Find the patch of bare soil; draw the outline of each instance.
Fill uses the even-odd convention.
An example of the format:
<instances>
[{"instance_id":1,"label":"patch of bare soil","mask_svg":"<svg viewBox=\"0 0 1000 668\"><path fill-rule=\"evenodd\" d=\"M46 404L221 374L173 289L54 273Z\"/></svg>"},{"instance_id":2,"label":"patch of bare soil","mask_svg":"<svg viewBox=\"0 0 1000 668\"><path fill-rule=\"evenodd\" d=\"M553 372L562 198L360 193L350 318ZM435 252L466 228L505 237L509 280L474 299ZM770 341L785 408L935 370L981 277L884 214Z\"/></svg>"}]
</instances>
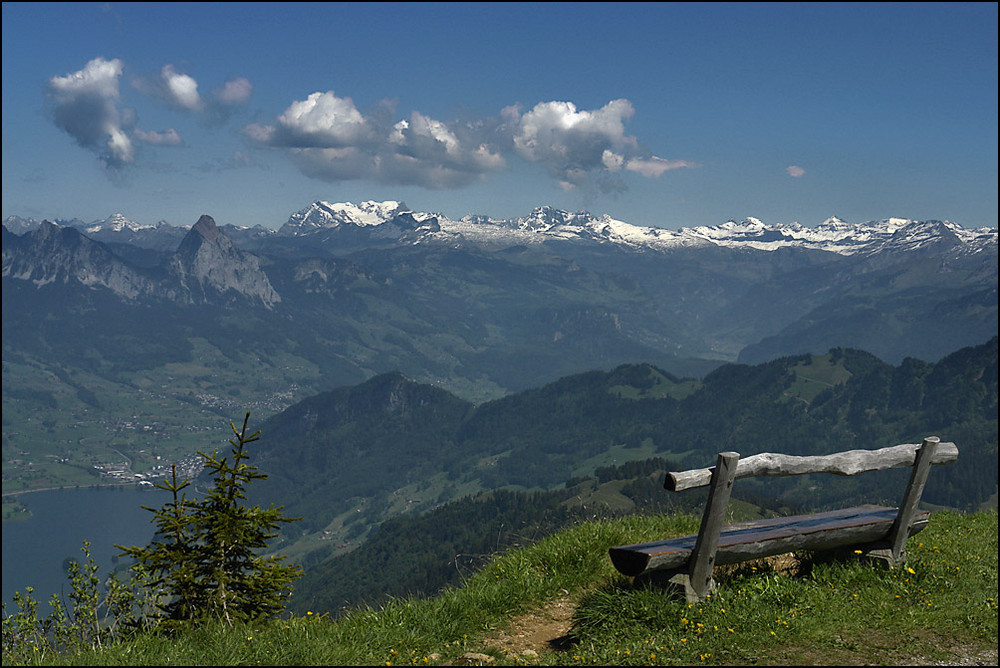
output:
<instances>
[{"instance_id":1,"label":"patch of bare soil","mask_svg":"<svg viewBox=\"0 0 1000 668\"><path fill-rule=\"evenodd\" d=\"M507 628L496 631L484 639L485 645L501 652L507 657L530 661L544 651L567 649L571 641L570 633L576 600L567 593L563 596L550 602L543 607L513 618Z\"/></svg>"},{"instance_id":2,"label":"patch of bare soil","mask_svg":"<svg viewBox=\"0 0 1000 668\"><path fill-rule=\"evenodd\" d=\"M944 661L931 661L915 657L900 665L923 665L946 666L998 666L998 654L997 647L984 651L975 648L958 646L948 649L955 657Z\"/></svg>"}]
</instances>

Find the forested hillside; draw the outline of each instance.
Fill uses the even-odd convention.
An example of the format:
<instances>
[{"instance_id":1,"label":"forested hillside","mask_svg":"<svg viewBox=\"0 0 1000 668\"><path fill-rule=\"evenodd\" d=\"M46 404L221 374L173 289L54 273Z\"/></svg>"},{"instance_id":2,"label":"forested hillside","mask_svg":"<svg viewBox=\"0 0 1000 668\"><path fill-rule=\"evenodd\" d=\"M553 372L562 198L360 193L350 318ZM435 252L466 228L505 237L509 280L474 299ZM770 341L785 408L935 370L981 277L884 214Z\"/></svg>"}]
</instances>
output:
<instances>
[{"instance_id":1,"label":"forested hillside","mask_svg":"<svg viewBox=\"0 0 1000 668\"><path fill-rule=\"evenodd\" d=\"M261 466L271 473L270 493L317 528L330 520L333 506L350 498L422 483L442 471L441 491L473 485L483 490L512 486L541 489L560 486L573 475L590 474L597 466L660 455L672 457L685 466L702 466L721 450L734 450L746 456L763 451L815 454L916 442L930 434L958 443L963 456L927 487L927 501L962 508L976 507L992 495L996 486L997 396L997 340L963 349L934 364L908 359L895 368L862 351L835 349L826 355L789 357L756 366L725 365L698 382L678 379L650 365L628 365L609 372L590 372L476 406L437 388L414 383L397 374L382 375L363 384L317 395L264 422ZM796 502L823 505L823 499L802 499Z\"/></svg>"},{"instance_id":2,"label":"forested hillside","mask_svg":"<svg viewBox=\"0 0 1000 668\"><path fill-rule=\"evenodd\" d=\"M933 471L923 498L928 504L970 510L997 502L997 340L961 350L934 364L908 359L895 368L862 351L836 349L825 355L791 357L760 365L725 365L700 381L679 379L651 365L627 365L608 372L589 372L477 406L436 388L411 382L399 374L382 375L362 384L311 397L264 423L260 465L272 478L259 491L262 500L284 504L291 515L303 516L307 537L287 536L283 548L292 551L318 579L308 590L334 607L381 592L399 594L438 588L462 566L458 554L485 554L505 546L516 536L540 534L585 515L698 503L662 490L663 471L711 465L717 452L732 449L746 456L764 451L804 455L918 442L932 434L959 445L959 461ZM894 470L847 478L835 476L742 480L735 497L772 509L817 509L845 503L897 503L905 487L906 471ZM327 593L324 573L356 569L357 574ZM446 503L496 488L508 490L507 496L488 495ZM579 491L587 480L603 484L601 493ZM606 485L618 477L630 477L629 489ZM631 477L612 472L628 466L636 467ZM518 490L534 490L531 497L509 496ZM375 576L379 562L393 575ZM351 553L362 542L363 553Z\"/></svg>"}]
</instances>

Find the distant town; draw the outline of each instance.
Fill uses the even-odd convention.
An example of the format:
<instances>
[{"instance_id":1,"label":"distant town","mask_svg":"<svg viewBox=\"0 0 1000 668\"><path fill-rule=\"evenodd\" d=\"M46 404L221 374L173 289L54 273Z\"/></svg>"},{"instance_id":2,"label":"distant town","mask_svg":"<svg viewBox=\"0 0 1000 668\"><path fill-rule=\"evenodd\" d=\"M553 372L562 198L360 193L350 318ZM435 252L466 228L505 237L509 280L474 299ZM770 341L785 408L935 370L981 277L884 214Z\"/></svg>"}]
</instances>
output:
<instances>
[{"instance_id":1,"label":"distant town","mask_svg":"<svg viewBox=\"0 0 1000 668\"><path fill-rule=\"evenodd\" d=\"M172 466L176 466L177 473L179 478L194 478L202 470L204 462L201 456L196 453L187 456L173 464L165 464L153 467L147 472L141 473L133 471L128 461L96 465L92 466L103 480L117 484L133 484L152 487L157 483L170 475Z\"/></svg>"}]
</instances>

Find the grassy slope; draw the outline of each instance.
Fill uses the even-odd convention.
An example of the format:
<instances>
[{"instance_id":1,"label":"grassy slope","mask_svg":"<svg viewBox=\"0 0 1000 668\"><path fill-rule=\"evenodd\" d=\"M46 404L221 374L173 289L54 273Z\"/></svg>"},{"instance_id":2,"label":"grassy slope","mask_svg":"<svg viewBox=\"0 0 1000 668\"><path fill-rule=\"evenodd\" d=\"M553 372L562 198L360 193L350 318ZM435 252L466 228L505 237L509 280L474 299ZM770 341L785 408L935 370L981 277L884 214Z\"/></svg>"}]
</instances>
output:
<instances>
[{"instance_id":1,"label":"grassy slope","mask_svg":"<svg viewBox=\"0 0 1000 668\"><path fill-rule=\"evenodd\" d=\"M245 665L422 665L454 662L467 652L484 653L505 664L757 664L804 665L910 664L959 661L964 657L997 657L997 513L964 514L936 513L927 529L910 541L907 568L891 570L848 560L806 562L796 576L763 565L717 574L719 589L709 601L693 606L655 586L637 587L614 571L607 556L607 547L695 531L698 520L689 516L635 517L580 525L499 558L458 588L448 589L431 600L397 600L380 608L354 611L332 621L312 614L251 627L213 627L171 638L146 637L99 652L60 658L60 662L82 665ZM568 599L574 607L572 634L558 647L532 654L510 655L488 641L515 616L545 608L551 601Z\"/></svg>"}]
</instances>

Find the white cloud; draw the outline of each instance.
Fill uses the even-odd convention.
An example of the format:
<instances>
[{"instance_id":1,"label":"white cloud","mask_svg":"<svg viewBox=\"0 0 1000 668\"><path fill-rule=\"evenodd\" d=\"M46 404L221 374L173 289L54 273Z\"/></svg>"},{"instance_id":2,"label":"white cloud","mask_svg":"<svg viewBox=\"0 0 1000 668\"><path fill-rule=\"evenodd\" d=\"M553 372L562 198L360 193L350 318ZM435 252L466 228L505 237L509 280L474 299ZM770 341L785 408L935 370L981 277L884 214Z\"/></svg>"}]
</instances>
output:
<instances>
[{"instance_id":1,"label":"white cloud","mask_svg":"<svg viewBox=\"0 0 1000 668\"><path fill-rule=\"evenodd\" d=\"M358 110L350 98L341 98L330 91L313 93L304 100L293 102L278 118L274 125L249 124L244 129L247 137L259 145L289 150L289 156L299 169L310 177L333 182L345 180L369 180L392 184L415 185L433 189L444 189L462 187L478 180L487 173L505 168L506 163L499 150L484 139L485 126L473 123L446 123L414 111L408 117L390 126L386 116L388 109L382 109L367 116Z\"/></svg>"},{"instance_id":2,"label":"white cloud","mask_svg":"<svg viewBox=\"0 0 1000 668\"><path fill-rule=\"evenodd\" d=\"M662 159L641 148L636 138L626 133L625 123L635 114L631 103L626 99L613 100L598 110L579 110L573 103L562 101L540 102L524 115L517 104L503 108L498 117L450 122L443 122L416 111L393 124L389 117L395 113L387 107L367 116L357 109L350 98L340 98L331 91L313 93L304 100L293 102L271 125L251 124L244 127L245 136L258 145L288 150L292 161L308 176L328 181L364 180L438 188L455 188L468 185L507 167L509 155L544 165L562 189L594 188L607 192L621 192L626 188L619 175L623 169L652 179L669 170L696 166L688 161Z\"/></svg>"},{"instance_id":3,"label":"white cloud","mask_svg":"<svg viewBox=\"0 0 1000 668\"><path fill-rule=\"evenodd\" d=\"M123 130L116 128L110 129L110 136L107 145L113 160L122 162L120 164L128 164L134 162L134 148L130 138Z\"/></svg>"},{"instance_id":4,"label":"white cloud","mask_svg":"<svg viewBox=\"0 0 1000 668\"><path fill-rule=\"evenodd\" d=\"M137 129L137 118L134 110L121 104L120 80L126 67L122 60L99 58L90 61L79 71L49 79L46 92L51 117L54 123L73 137L80 146L95 152L104 166L117 170L136 161L136 141L152 146L181 146L185 143L174 128L160 132ZM246 78L238 77L228 80L220 88L213 90L207 101L198 93L198 83L193 77L178 71L172 64L166 64L157 75L131 78L132 86L141 93L166 103L175 110L197 113L204 122L225 121L236 107L246 102L252 93L252 86Z\"/></svg>"},{"instance_id":5,"label":"white cloud","mask_svg":"<svg viewBox=\"0 0 1000 668\"><path fill-rule=\"evenodd\" d=\"M624 122L635 113L629 100L613 100L597 111L579 111L572 102L553 101L540 103L521 117L514 138L514 147L525 160L544 163L558 174L571 169L591 170L603 166L604 151L611 150L617 154L635 151L638 145L634 138L626 136Z\"/></svg>"},{"instance_id":6,"label":"white cloud","mask_svg":"<svg viewBox=\"0 0 1000 668\"><path fill-rule=\"evenodd\" d=\"M200 116L203 121L211 123L221 123L226 121L238 107L246 103L252 94L253 87L249 80L244 77L236 77L226 81L223 85L212 90L208 96L204 97L200 94L198 81L190 75L180 72L171 64L163 66L158 74L153 76L136 76L131 79L132 87L143 94L165 103L175 110L194 113Z\"/></svg>"},{"instance_id":7,"label":"white cloud","mask_svg":"<svg viewBox=\"0 0 1000 668\"><path fill-rule=\"evenodd\" d=\"M183 140L175 129L171 128L163 132L152 131L146 132L136 128L134 135L137 139L151 145L162 146L179 146L183 145Z\"/></svg>"},{"instance_id":8,"label":"white cloud","mask_svg":"<svg viewBox=\"0 0 1000 668\"><path fill-rule=\"evenodd\" d=\"M606 149L602 155L602 163L607 170L611 172L616 172L620 170L624 163L624 157L613 152L613 151Z\"/></svg>"},{"instance_id":9,"label":"white cloud","mask_svg":"<svg viewBox=\"0 0 1000 668\"><path fill-rule=\"evenodd\" d=\"M226 122L237 109L248 102L253 92L253 87L249 80L244 77L238 77L226 81L222 86L212 90L205 105L205 119L213 123L220 124Z\"/></svg>"},{"instance_id":10,"label":"white cloud","mask_svg":"<svg viewBox=\"0 0 1000 668\"><path fill-rule=\"evenodd\" d=\"M166 98L169 103L181 109L197 112L203 110L203 103L198 91L198 83L193 77L177 72L172 65L168 64L161 69L161 77Z\"/></svg>"},{"instance_id":11,"label":"white cloud","mask_svg":"<svg viewBox=\"0 0 1000 668\"><path fill-rule=\"evenodd\" d=\"M120 99L119 82L123 69L122 61L115 59L94 58L83 69L63 76L52 77L48 82L47 95L52 105L51 112L55 124L71 135L81 147L97 152L101 160L108 168L119 168L134 161L134 148L128 134L129 127L134 120L133 114L128 110L120 109L118 105Z\"/></svg>"},{"instance_id":12,"label":"white cloud","mask_svg":"<svg viewBox=\"0 0 1000 668\"><path fill-rule=\"evenodd\" d=\"M204 103L198 91L198 84L194 77L178 72L171 63L163 66L158 74L150 76L139 75L131 77L130 82L133 88L145 95L164 102L174 109L182 111L201 112L204 108Z\"/></svg>"},{"instance_id":13,"label":"white cloud","mask_svg":"<svg viewBox=\"0 0 1000 668\"><path fill-rule=\"evenodd\" d=\"M383 103L367 113L358 109L352 99L327 90L291 102L273 122L244 125L243 132L253 145L283 150L305 175L327 181L362 180L437 188L459 188L485 179L488 175L507 168L512 158L541 165L561 188L623 192L629 174L655 179L670 170L697 166L691 161L660 158L645 148L626 129L636 110L628 99L615 99L596 109L580 109L571 101L542 101L523 114L520 105L505 106L496 117L442 121L414 110L400 119L391 103ZM137 129L134 111L121 105L119 86L124 67L122 60L95 58L79 71L49 80L48 93L54 122L84 147L97 153L106 166L119 167L135 162L135 141L152 146L181 146L185 144L177 130L156 131ZM195 113L205 122L222 122L250 99L254 86L244 77L232 77L203 97L197 80L168 63L158 73L130 80L135 89L180 111ZM796 179L806 172L793 165L787 172Z\"/></svg>"},{"instance_id":14,"label":"white cloud","mask_svg":"<svg viewBox=\"0 0 1000 668\"><path fill-rule=\"evenodd\" d=\"M785 169L788 175L794 178L800 178L806 174L806 170L799 166L791 165Z\"/></svg>"},{"instance_id":15,"label":"white cloud","mask_svg":"<svg viewBox=\"0 0 1000 668\"><path fill-rule=\"evenodd\" d=\"M659 177L663 172L675 169L696 167L698 165L690 161L680 160L667 160L654 156L645 159L639 158L629 159L624 168L638 173L648 178L652 178Z\"/></svg>"},{"instance_id":16,"label":"white cloud","mask_svg":"<svg viewBox=\"0 0 1000 668\"><path fill-rule=\"evenodd\" d=\"M465 124L457 123L450 125L426 116L418 112L412 112L409 120L397 123L389 139L397 154L414 159L431 169L440 168L477 174L503 169L507 164L497 149L484 141L478 128Z\"/></svg>"},{"instance_id":17,"label":"white cloud","mask_svg":"<svg viewBox=\"0 0 1000 668\"><path fill-rule=\"evenodd\" d=\"M608 177L624 168L646 177L656 177L668 170L695 166L690 161L668 160L651 155L640 146L636 138L626 133L625 124L635 114L631 102L625 99L617 99L596 110L579 110L572 102L560 101L541 102L517 120L513 138L514 149L523 159L544 165L565 190L595 184L602 190L622 190L624 185L617 179ZM519 112L509 108L504 111L508 118Z\"/></svg>"},{"instance_id":18,"label":"white cloud","mask_svg":"<svg viewBox=\"0 0 1000 668\"><path fill-rule=\"evenodd\" d=\"M228 81L220 88L213 90L214 97L222 104L228 106L234 106L242 104L248 101L252 93L253 88L251 83L245 77L238 77Z\"/></svg>"},{"instance_id":19,"label":"white cloud","mask_svg":"<svg viewBox=\"0 0 1000 668\"><path fill-rule=\"evenodd\" d=\"M263 127L257 135L267 137L268 144L291 148L340 148L354 146L369 140L372 131L364 116L359 112L350 98L339 98L331 90L324 93L316 92L308 96L306 100L293 102L278 118L276 128Z\"/></svg>"}]
</instances>

